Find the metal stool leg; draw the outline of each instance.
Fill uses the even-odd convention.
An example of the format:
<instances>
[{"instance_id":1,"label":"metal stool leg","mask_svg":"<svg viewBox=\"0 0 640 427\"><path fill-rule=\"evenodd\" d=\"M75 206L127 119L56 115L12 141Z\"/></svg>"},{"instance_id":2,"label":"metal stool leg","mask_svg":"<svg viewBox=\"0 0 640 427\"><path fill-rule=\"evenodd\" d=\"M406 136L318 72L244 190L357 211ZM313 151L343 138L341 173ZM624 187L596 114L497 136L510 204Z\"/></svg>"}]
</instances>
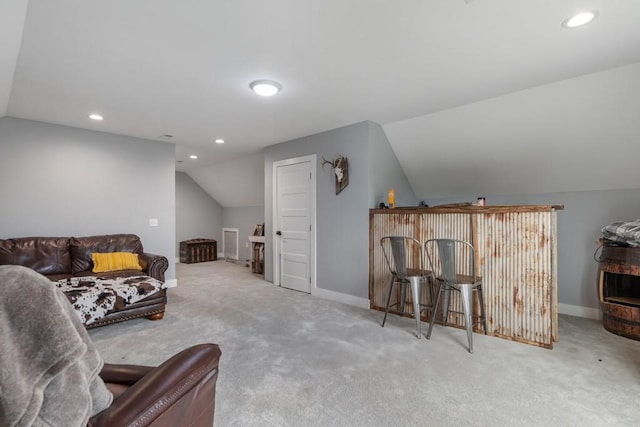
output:
<instances>
[{"instance_id":1,"label":"metal stool leg","mask_svg":"<svg viewBox=\"0 0 640 427\"><path fill-rule=\"evenodd\" d=\"M431 313L428 331L426 338L430 340L430 338L437 313L437 308L440 300L441 292L442 294L444 284L440 282L438 285L438 289L436 292L436 298L432 308Z\"/></svg>"},{"instance_id":2,"label":"metal stool leg","mask_svg":"<svg viewBox=\"0 0 640 427\"><path fill-rule=\"evenodd\" d=\"M469 348L469 352L473 354L473 334L472 327L473 329L472 314L472 294L472 284L459 284L460 289L463 307L464 314Z\"/></svg>"},{"instance_id":3,"label":"metal stool leg","mask_svg":"<svg viewBox=\"0 0 640 427\"><path fill-rule=\"evenodd\" d=\"M418 276L412 276L407 278L410 282L412 295L414 316L416 321L417 333L418 333L417 338L420 339L421 335L420 303L420 286L422 278Z\"/></svg>"},{"instance_id":4,"label":"metal stool leg","mask_svg":"<svg viewBox=\"0 0 640 427\"><path fill-rule=\"evenodd\" d=\"M435 301L434 288L436 285L430 276L426 278L429 291L429 301L431 306L430 307L430 311L432 314L435 310L434 301Z\"/></svg>"},{"instance_id":5,"label":"metal stool leg","mask_svg":"<svg viewBox=\"0 0 640 427\"><path fill-rule=\"evenodd\" d=\"M488 332L487 321L485 311L484 301L483 298L482 285L478 285L477 288L478 295L481 312L482 321L483 321L484 330L485 336Z\"/></svg>"},{"instance_id":6,"label":"metal stool leg","mask_svg":"<svg viewBox=\"0 0 640 427\"><path fill-rule=\"evenodd\" d=\"M390 304L390 301L393 289L395 278L393 274L389 285L389 290L386 304L385 313L382 324L381 326L384 327L388 313Z\"/></svg>"},{"instance_id":7,"label":"metal stool leg","mask_svg":"<svg viewBox=\"0 0 640 427\"><path fill-rule=\"evenodd\" d=\"M400 292L400 299L398 303L398 310L402 313L404 313L405 306L406 300L406 278L403 278L402 280Z\"/></svg>"},{"instance_id":8,"label":"metal stool leg","mask_svg":"<svg viewBox=\"0 0 640 427\"><path fill-rule=\"evenodd\" d=\"M448 315L449 313L449 308L451 289L448 285L443 290L444 294L443 305L443 326L447 326ZM443 285L444 287L444 282Z\"/></svg>"}]
</instances>

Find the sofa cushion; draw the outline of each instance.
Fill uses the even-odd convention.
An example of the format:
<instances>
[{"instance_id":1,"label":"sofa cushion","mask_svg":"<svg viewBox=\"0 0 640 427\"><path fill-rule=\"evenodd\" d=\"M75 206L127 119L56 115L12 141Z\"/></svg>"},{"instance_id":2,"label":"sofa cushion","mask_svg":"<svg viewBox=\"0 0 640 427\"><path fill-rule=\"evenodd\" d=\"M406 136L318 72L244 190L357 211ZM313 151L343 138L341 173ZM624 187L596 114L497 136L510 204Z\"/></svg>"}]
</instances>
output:
<instances>
[{"instance_id":1,"label":"sofa cushion","mask_svg":"<svg viewBox=\"0 0 640 427\"><path fill-rule=\"evenodd\" d=\"M0 241L0 265L6 264L21 265L30 268L43 275L66 274L71 274L71 266L70 243L69 238L61 237L28 237L24 238L6 239Z\"/></svg>"},{"instance_id":2,"label":"sofa cushion","mask_svg":"<svg viewBox=\"0 0 640 427\"><path fill-rule=\"evenodd\" d=\"M142 270L138 258L138 254L126 252L116 252L102 253L94 252L92 255L92 259L94 266L92 270L95 273L99 273L124 270Z\"/></svg>"},{"instance_id":3,"label":"sofa cushion","mask_svg":"<svg viewBox=\"0 0 640 427\"><path fill-rule=\"evenodd\" d=\"M127 252L136 253L140 255L143 253L143 246L138 236L133 234L115 234L111 235L106 235L82 237L78 238L74 237L70 239L71 254L72 260L71 264L72 274L76 275L78 273L86 271L91 271L93 267L92 253L97 252L101 253L114 252Z\"/></svg>"}]
</instances>

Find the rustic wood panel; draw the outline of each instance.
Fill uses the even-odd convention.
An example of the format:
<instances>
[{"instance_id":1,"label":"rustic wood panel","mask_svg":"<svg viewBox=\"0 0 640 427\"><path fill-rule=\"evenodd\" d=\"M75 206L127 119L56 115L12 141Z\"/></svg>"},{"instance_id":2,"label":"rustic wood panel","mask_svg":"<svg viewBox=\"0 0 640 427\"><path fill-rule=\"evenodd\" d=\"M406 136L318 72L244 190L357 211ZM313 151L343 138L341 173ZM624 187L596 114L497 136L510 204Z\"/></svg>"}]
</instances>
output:
<instances>
[{"instance_id":1,"label":"rustic wood panel","mask_svg":"<svg viewBox=\"0 0 640 427\"><path fill-rule=\"evenodd\" d=\"M512 213L489 213L480 215L478 219L478 248L482 270L487 317L490 331L494 335L548 347L552 346L554 339L554 330L553 325L557 324L557 311L554 306L554 295L557 290L554 286L554 242L551 215L532 212L514 212Z\"/></svg>"}]
</instances>

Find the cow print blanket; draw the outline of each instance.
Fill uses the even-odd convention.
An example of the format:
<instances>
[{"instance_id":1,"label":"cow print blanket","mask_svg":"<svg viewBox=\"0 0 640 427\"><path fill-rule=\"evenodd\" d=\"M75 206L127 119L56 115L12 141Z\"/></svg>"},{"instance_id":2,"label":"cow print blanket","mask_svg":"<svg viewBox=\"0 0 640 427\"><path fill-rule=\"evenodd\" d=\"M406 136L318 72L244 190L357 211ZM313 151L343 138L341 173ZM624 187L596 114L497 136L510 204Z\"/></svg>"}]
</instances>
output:
<instances>
[{"instance_id":1,"label":"cow print blanket","mask_svg":"<svg viewBox=\"0 0 640 427\"><path fill-rule=\"evenodd\" d=\"M148 276L141 275L132 277L109 279L88 276L65 279L56 282L56 286L62 290L79 316L84 325L89 325L113 312L122 310L127 306L158 292L165 287L164 283Z\"/></svg>"}]
</instances>

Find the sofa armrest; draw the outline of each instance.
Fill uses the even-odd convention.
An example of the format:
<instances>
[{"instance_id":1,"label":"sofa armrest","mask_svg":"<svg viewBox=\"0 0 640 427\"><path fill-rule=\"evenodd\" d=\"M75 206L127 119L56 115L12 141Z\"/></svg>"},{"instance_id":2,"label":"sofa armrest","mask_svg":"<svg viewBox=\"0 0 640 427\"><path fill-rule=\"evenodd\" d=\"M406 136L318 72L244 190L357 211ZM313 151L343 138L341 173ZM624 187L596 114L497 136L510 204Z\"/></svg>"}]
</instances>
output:
<instances>
[{"instance_id":1,"label":"sofa armrest","mask_svg":"<svg viewBox=\"0 0 640 427\"><path fill-rule=\"evenodd\" d=\"M219 359L221 352L217 344L200 344L188 348L177 354L156 368L152 368L148 373L114 400L111 406L90 419L89 426L151 425L160 416L165 420L183 417L187 414L197 417L196 411L207 412L212 416L215 402L215 383L217 379Z\"/></svg>"},{"instance_id":2,"label":"sofa armrest","mask_svg":"<svg viewBox=\"0 0 640 427\"><path fill-rule=\"evenodd\" d=\"M163 256L147 253L143 253L140 257L141 261L143 261L143 271L152 277L163 282L165 279L164 275L169 266L167 258Z\"/></svg>"}]
</instances>

